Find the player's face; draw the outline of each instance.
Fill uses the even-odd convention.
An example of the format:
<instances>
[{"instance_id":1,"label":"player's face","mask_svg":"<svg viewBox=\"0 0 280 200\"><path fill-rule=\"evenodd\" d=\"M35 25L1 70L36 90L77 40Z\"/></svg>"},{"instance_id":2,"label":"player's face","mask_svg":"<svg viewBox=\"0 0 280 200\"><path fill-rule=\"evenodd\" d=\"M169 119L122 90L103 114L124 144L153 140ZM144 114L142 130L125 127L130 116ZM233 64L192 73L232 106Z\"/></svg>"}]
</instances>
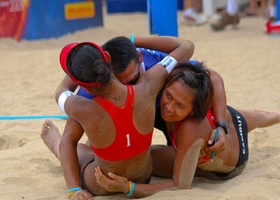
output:
<instances>
[{"instance_id":1,"label":"player's face","mask_svg":"<svg viewBox=\"0 0 280 200\"><path fill-rule=\"evenodd\" d=\"M132 85L136 84L136 83L140 77L143 72L143 70L140 63L135 62L135 60L132 60L128 65L128 66L125 71L124 71L116 76L118 80L124 84L128 85Z\"/></svg>"},{"instance_id":2,"label":"player's face","mask_svg":"<svg viewBox=\"0 0 280 200\"><path fill-rule=\"evenodd\" d=\"M176 81L164 88L161 98L161 104L160 102L161 111L161 115L163 119L167 122L174 122L183 120L183 119L192 114L193 109L193 105L194 95L192 89L187 86L181 81Z\"/></svg>"}]
</instances>

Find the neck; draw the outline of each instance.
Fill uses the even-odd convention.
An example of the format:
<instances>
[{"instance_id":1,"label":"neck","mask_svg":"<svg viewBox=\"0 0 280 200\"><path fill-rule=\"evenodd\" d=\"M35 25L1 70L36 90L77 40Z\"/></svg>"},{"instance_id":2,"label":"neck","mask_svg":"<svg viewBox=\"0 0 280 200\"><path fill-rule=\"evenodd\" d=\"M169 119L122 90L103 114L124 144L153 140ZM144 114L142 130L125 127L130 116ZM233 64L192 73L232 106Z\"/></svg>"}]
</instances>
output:
<instances>
[{"instance_id":1,"label":"neck","mask_svg":"<svg viewBox=\"0 0 280 200\"><path fill-rule=\"evenodd\" d=\"M113 100L115 102L119 101L123 95L123 88L125 88L125 85L124 85L117 80L116 78L112 78L110 84L105 88L97 94L95 95L97 96L101 96L109 100Z\"/></svg>"},{"instance_id":2,"label":"neck","mask_svg":"<svg viewBox=\"0 0 280 200\"><path fill-rule=\"evenodd\" d=\"M173 132L176 124L178 122L166 122L165 121L167 130Z\"/></svg>"}]
</instances>

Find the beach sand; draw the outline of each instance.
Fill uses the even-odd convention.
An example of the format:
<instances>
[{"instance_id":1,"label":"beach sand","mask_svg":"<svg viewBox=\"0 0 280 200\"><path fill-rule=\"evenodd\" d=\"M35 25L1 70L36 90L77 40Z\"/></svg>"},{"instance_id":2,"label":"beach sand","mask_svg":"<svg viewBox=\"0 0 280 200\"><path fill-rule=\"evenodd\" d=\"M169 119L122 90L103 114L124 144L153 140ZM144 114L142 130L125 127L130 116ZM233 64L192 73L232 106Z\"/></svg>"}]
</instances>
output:
<instances>
[{"instance_id":1,"label":"beach sand","mask_svg":"<svg viewBox=\"0 0 280 200\"><path fill-rule=\"evenodd\" d=\"M113 37L123 35L128 37L132 34L144 36L149 35L148 24L148 18L146 13L112 14L108 15L104 12L104 27L94 28L80 31L57 38L32 41L23 40L19 42L8 38L0 38L0 116L43 115L64 115L54 101L54 91L64 76L64 72L60 68L58 57L62 47L70 42L91 41L101 44ZM228 104L236 108L242 108L249 109L262 108L280 111L280 36L269 36L262 31L266 20L260 17L243 18L237 29L228 28L224 31L216 33L211 31L209 25L189 27L180 23L181 12L179 10L178 15L179 37L192 40L195 44L195 52L192 58L201 61L205 61L207 65L217 71L222 75L225 84ZM44 144L40 137L41 128L44 118L34 120L0 120L0 188L0 199L56 200L67 199L67 189L59 162ZM250 199L255 200L280 199L280 124L275 126L263 129L257 129L249 134L249 146L250 154L247 166L243 173L239 176L227 181L219 182L198 178L194 180L191 190L163 191L146 198L147 199L222 199L233 200ZM153 139L153 144L166 143L163 135L156 130ZM62 133L66 121L61 119L52 119ZM120 195L97 197L93 199L126 199L125 195ZM151 182L162 180L153 178Z\"/></svg>"}]
</instances>

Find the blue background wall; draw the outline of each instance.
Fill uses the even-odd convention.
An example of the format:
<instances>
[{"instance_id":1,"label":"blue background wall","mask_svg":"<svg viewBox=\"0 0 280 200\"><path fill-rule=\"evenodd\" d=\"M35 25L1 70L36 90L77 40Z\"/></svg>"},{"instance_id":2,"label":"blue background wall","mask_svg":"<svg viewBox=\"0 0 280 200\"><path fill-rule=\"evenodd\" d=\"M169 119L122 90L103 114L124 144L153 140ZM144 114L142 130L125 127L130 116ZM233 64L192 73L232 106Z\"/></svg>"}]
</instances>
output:
<instances>
[{"instance_id":1,"label":"blue background wall","mask_svg":"<svg viewBox=\"0 0 280 200\"><path fill-rule=\"evenodd\" d=\"M103 26L102 10L101 3L102 0L93 0L95 7L95 16L92 18L83 19L67 20L65 18L64 8L64 4L74 2L85 2L85 0L30 0L30 4L27 15L25 27L22 37L22 39L34 40L36 39L56 37L69 33L72 33L78 30L99 26Z\"/></svg>"}]
</instances>

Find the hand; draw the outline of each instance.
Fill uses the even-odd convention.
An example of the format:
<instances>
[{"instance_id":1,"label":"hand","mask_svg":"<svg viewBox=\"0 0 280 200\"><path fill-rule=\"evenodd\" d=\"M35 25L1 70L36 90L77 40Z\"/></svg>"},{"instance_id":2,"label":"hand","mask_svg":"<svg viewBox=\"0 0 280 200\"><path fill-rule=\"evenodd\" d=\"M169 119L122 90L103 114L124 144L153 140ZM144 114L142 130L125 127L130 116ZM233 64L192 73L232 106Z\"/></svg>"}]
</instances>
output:
<instances>
[{"instance_id":1,"label":"hand","mask_svg":"<svg viewBox=\"0 0 280 200\"><path fill-rule=\"evenodd\" d=\"M70 199L73 200L93 200L93 198L91 194L86 190L79 190L81 191L77 191L72 195Z\"/></svg>"},{"instance_id":2,"label":"hand","mask_svg":"<svg viewBox=\"0 0 280 200\"><path fill-rule=\"evenodd\" d=\"M208 148L207 146L204 152L205 154L209 155L213 152L211 151L215 151L215 156L220 154L224 153L225 149L226 149L225 134L224 129L222 128L220 128L218 137L218 141L213 145L212 145L214 141L215 133L217 129L212 130L211 134L208 141Z\"/></svg>"},{"instance_id":3,"label":"hand","mask_svg":"<svg viewBox=\"0 0 280 200\"><path fill-rule=\"evenodd\" d=\"M101 170L99 166L98 165L95 169L95 171L94 176L95 174L97 184L102 188L110 192L121 192L127 194L129 191L129 187L127 178L119 176L118 176L110 172L108 173L108 177L105 176Z\"/></svg>"}]
</instances>

